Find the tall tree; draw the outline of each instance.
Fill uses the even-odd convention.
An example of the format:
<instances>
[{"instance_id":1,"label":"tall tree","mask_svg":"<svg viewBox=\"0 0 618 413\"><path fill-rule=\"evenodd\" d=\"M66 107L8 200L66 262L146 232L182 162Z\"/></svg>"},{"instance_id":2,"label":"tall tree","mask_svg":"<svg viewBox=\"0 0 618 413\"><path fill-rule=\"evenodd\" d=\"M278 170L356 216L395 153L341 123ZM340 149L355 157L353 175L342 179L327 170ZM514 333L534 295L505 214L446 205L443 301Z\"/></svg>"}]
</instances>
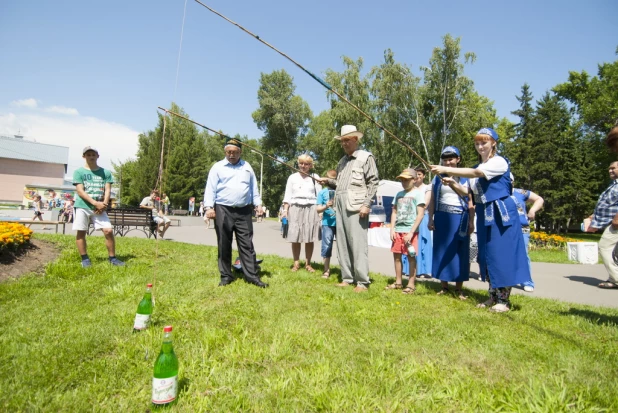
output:
<instances>
[{"instance_id":1,"label":"tall tree","mask_svg":"<svg viewBox=\"0 0 618 413\"><path fill-rule=\"evenodd\" d=\"M453 38L449 33L443 37L443 46L434 48L428 66L421 68L424 74L422 91L423 95L423 114L428 126L428 137L429 155L432 160L438 160L442 148L448 144L463 146L469 144L469 136L474 132L465 130L462 124L465 118L472 115L472 108L466 107L465 103L473 89L473 82L464 75L465 64L473 64L476 58L475 54L470 52L465 53L461 62L461 53L460 38Z\"/></svg>"},{"instance_id":2,"label":"tall tree","mask_svg":"<svg viewBox=\"0 0 618 413\"><path fill-rule=\"evenodd\" d=\"M260 77L260 86L258 90L258 98L259 108L251 114L255 123L264 134L261 140L261 147L267 153L275 156L282 161L293 164L300 153L298 145L299 139L306 134L312 114L308 104L299 96L295 94L295 88L292 77L283 69L267 74L262 73ZM271 210L279 210L272 207L279 204L282 199L289 170L283 166L269 159L264 159L264 173L268 178L268 185L264 187L264 193L262 197L266 199Z\"/></svg>"},{"instance_id":3,"label":"tall tree","mask_svg":"<svg viewBox=\"0 0 618 413\"><path fill-rule=\"evenodd\" d=\"M532 138L533 118L535 114L534 108L532 104L533 96L527 83L521 87L521 95L516 97L520 104L520 108L510 113L519 117L519 121L515 126L515 134L511 152L509 154L512 165L513 173L517 176L521 186L525 188L529 188L531 184L530 169L531 142Z\"/></svg>"}]
</instances>

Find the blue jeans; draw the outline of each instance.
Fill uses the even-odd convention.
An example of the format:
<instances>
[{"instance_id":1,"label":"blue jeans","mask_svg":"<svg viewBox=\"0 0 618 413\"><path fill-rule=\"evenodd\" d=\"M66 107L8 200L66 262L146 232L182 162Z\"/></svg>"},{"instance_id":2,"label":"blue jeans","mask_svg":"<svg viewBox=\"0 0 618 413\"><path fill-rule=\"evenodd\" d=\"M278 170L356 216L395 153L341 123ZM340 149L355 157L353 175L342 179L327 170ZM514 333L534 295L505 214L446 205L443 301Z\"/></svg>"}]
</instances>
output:
<instances>
[{"instance_id":1,"label":"blue jeans","mask_svg":"<svg viewBox=\"0 0 618 413\"><path fill-rule=\"evenodd\" d=\"M330 258L332 255L333 243L334 237L336 234L336 227L327 226L322 224L322 233L321 254L322 258Z\"/></svg>"},{"instance_id":2,"label":"blue jeans","mask_svg":"<svg viewBox=\"0 0 618 413\"><path fill-rule=\"evenodd\" d=\"M530 233L526 231L523 235L525 247L527 254L528 264L531 274L531 263L528 252L529 252ZM524 282L523 285L525 286L529 286L534 288L535 286L534 282L532 280L529 282Z\"/></svg>"}]
</instances>

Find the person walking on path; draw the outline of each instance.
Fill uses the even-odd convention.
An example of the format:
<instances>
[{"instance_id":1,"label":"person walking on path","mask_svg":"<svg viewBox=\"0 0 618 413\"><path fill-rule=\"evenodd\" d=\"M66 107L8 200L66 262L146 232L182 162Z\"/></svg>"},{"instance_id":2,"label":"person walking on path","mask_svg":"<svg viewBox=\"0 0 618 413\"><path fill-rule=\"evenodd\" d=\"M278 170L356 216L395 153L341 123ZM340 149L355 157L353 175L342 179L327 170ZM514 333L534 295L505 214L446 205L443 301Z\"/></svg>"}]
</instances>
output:
<instances>
[{"instance_id":1,"label":"person walking on path","mask_svg":"<svg viewBox=\"0 0 618 413\"><path fill-rule=\"evenodd\" d=\"M106 213L110 201L111 191L111 186L113 182L111 171L105 169L98 166L97 161L100 155L95 148L88 146L83 149L83 157L86 162L85 166L76 170L73 175L73 183L76 187L77 195L74 206L74 217L73 228L76 232L76 245L82 260L82 267L86 268L92 265L91 261L87 253L86 234L92 221L95 230L102 230L104 235L110 263L115 266L124 266L125 263L117 259L115 253L115 240L113 232L113 227Z\"/></svg>"},{"instance_id":2,"label":"person walking on path","mask_svg":"<svg viewBox=\"0 0 618 413\"><path fill-rule=\"evenodd\" d=\"M253 241L253 235L252 214L254 205L261 212L262 203L254 171L248 162L241 159L242 149L240 140L228 138L224 146L225 158L217 163L210 169L205 188L204 203L207 219L215 219L215 229L217 237L218 251L218 265L221 278L219 286L225 286L233 282L234 278L231 267L232 255L232 241L235 234L243 273L246 281L261 288L265 288L269 285L262 282L259 277Z\"/></svg>"},{"instance_id":3,"label":"person walking on path","mask_svg":"<svg viewBox=\"0 0 618 413\"><path fill-rule=\"evenodd\" d=\"M415 190L415 182L418 176L414 169L404 169L396 179L401 181L404 190L397 193L394 199L392 208L390 237L392 242L391 251L393 253L396 278L395 283L387 285L386 289L402 289L402 274L403 270L402 259L403 254L408 255L409 265L409 280L407 286L402 292L406 294L414 294L416 290L415 286L416 272L416 259L419 236L418 229L424 217L425 205L425 196L424 191Z\"/></svg>"},{"instance_id":4,"label":"person walking on path","mask_svg":"<svg viewBox=\"0 0 618 413\"><path fill-rule=\"evenodd\" d=\"M489 279L489 299L478 305L479 309L491 306L491 312L505 312L511 310L510 297L512 287L530 281L530 274L520 221L515 202L511 197L512 191L509 162L497 153L498 134L492 128L482 128L476 135L474 140L480 163L473 168L458 168L436 165L432 165L432 173L471 178L469 182L469 186L474 197L477 227L479 254L478 259L482 280Z\"/></svg>"},{"instance_id":5,"label":"person walking on path","mask_svg":"<svg viewBox=\"0 0 618 413\"><path fill-rule=\"evenodd\" d=\"M43 205L41 198L42 199L40 195L35 195L33 202L34 212L33 220L37 220L43 221L42 215L42 211ZM31 224L30 225L29 223L28 228L30 228Z\"/></svg>"},{"instance_id":6,"label":"person walking on path","mask_svg":"<svg viewBox=\"0 0 618 413\"><path fill-rule=\"evenodd\" d=\"M607 289L618 289L618 265L614 260L612 255L615 247L618 242L618 162L612 162L609 167L609 176L612 182L606 190L601 194L599 198L593 214L589 218L591 222L586 232L602 232L602 236L599 242L599 252L601 256L609 277L607 281L600 283L597 287Z\"/></svg>"},{"instance_id":7,"label":"person walking on path","mask_svg":"<svg viewBox=\"0 0 618 413\"><path fill-rule=\"evenodd\" d=\"M513 197L517 205L520 220L522 227L522 232L528 258L528 264L531 269L531 264L529 254L530 230L530 222L534 220L536 213L544 206L544 199L532 191L520 188L515 188L513 191ZM535 285L532 279L523 283L523 289L527 292L533 292ZM526 202L533 202L531 208L527 211ZM514 177L511 173L511 178L514 186Z\"/></svg>"},{"instance_id":8,"label":"person walking on path","mask_svg":"<svg viewBox=\"0 0 618 413\"><path fill-rule=\"evenodd\" d=\"M283 202L283 217L288 219L289 224L288 241L292 243L293 264L290 271L296 272L300 267L300 260L301 244L305 242L305 269L309 272L315 271L311 265L311 260L314 248L314 240L318 238L320 223L316 206L317 195L322 189L321 185L310 175L310 171L313 167L313 158L305 154L298 157L299 172L290 175L287 181Z\"/></svg>"},{"instance_id":9,"label":"person walking on path","mask_svg":"<svg viewBox=\"0 0 618 413\"><path fill-rule=\"evenodd\" d=\"M169 197L165 194L167 193L163 193L161 200L162 205L163 209L163 213L164 215L168 215L169 213L169 208L170 202Z\"/></svg>"},{"instance_id":10,"label":"person walking on path","mask_svg":"<svg viewBox=\"0 0 618 413\"><path fill-rule=\"evenodd\" d=\"M432 266L433 244L433 239L432 230L429 229L428 224L429 217L428 216L427 207L430 201L432 184L425 184L424 181L426 174L426 170L419 166L415 168L417 176L414 183L415 190L417 190L423 193L425 201L425 212L420 226L418 230L418 250L416 259L417 263L417 276L422 277L432 278Z\"/></svg>"},{"instance_id":11,"label":"person walking on path","mask_svg":"<svg viewBox=\"0 0 618 413\"><path fill-rule=\"evenodd\" d=\"M334 242L334 238L336 234L336 214L333 208L335 189L328 186L318 193L317 204L317 212L322 214L322 240L321 255L323 259L324 270L322 276L324 278L330 278L330 262ZM336 170L329 170L326 174L327 179L336 179L337 175Z\"/></svg>"},{"instance_id":12,"label":"person walking on path","mask_svg":"<svg viewBox=\"0 0 618 413\"><path fill-rule=\"evenodd\" d=\"M337 241L338 255L343 281L336 286L343 287L349 286L356 283L355 292L365 292L370 284L369 273L367 232L369 221L369 216L372 199L376 194L379 181L377 169L373 155L369 152L359 149L359 143L363 135L354 125L344 125L341 129L341 135L334 138L340 141L345 154L338 163L336 180L325 178L322 182L336 187L335 200L335 209L337 217Z\"/></svg>"},{"instance_id":13,"label":"person walking on path","mask_svg":"<svg viewBox=\"0 0 618 413\"><path fill-rule=\"evenodd\" d=\"M474 207L468 196L468 178L460 177L455 178L435 176L428 209L429 213L428 227L433 230L434 236L433 265L434 277L441 281L442 289L437 293L441 295L449 292L449 282L455 282L455 292L458 298L462 300L468 299L463 293L463 283L469 280L470 266L469 262L470 252L470 235L474 230ZM441 165L451 168L458 168L461 161L460 150L454 146L446 146L441 153Z\"/></svg>"}]
</instances>

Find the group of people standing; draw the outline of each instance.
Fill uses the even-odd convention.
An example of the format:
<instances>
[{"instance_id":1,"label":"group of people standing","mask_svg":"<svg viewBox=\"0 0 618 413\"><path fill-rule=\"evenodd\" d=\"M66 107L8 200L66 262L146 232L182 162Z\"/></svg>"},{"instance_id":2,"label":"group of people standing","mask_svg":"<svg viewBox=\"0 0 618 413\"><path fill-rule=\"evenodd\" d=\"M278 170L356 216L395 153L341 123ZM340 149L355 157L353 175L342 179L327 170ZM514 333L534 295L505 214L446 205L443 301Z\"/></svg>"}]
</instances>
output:
<instances>
[{"instance_id":1,"label":"group of people standing","mask_svg":"<svg viewBox=\"0 0 618 413\"><path fill-rule=\"evenodd\" d=\"M476 307L488 308L493 312L505 312L511 309L510 296L513 286L522 285L527 292L534 289L527 250L529 239L529 222L543 205L542 198L530 191L515 188L509 161L497 153L498 133L490 128L483 128L474 136L474 144L478 157L478 164L471 168L460 167L461 157L460 150L453 146L444 147L440 157L440 165L431 165L430 171L435 175L431 185L424 185L425 169L405 169L398 177L404 189L394 198L391 236L397 280L386 289L401 289L404 293L413 294L418 256L418 274L429 274L441 281L442 288L437 294L449 293L449 283L455 283L456 296L466 300L462 287L470 275L470 235L476 231L478 246L478 261L482 280L489 282L489 299ZM342 282L335 284L340 287L354 286L354 292L365 292L370 286L367 236L370 208L378 186L378 173L373 155L359 148L363 133L351 125L345 125L337 137L345 153L334 170L329 170L324 178L312 173L313 159L305 153L298 158L298 171L288 178L280 216L290 224L286 239L291 243L293 259L291 271L305 270L311 273L316 272L311 263L315 241L321 232L322 243L321 254L324 261L323 278L329 278L333 241L336 235ZM228 285L233 279L230 268L232 232L235 232L246 281L265 288L256 270L251 219L252 204L261 210L261 200L251 165L240 159L243 144L235 138L225 143L226 159L216 164L209 173L204 202L209 218L215 219L219 250L220 285ZM403 287L401 258L404 254L410 258L410 276L407 286ZM301 265L302 243L305 254ZM526 202L533 203L527 211Z\"/></svg>"}]
</instances>

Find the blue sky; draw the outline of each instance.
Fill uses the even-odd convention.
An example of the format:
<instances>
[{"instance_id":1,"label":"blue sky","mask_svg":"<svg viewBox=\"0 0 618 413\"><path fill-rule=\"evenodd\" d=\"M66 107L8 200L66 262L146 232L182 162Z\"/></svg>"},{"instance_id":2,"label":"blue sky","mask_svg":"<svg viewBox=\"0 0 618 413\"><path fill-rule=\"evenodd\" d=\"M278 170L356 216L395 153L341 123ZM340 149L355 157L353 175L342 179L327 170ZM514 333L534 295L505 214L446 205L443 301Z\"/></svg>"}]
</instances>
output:
<instances>
[{"instance_id":1,"label":"blue sky","mask_svg":"<svg viewBox=\"0 0 618 413\"><path fill-rule=\"evenodd\" d=\"M288 61L195 2L188 0L177 88L175 80L185 0L81 1L29 1L8 0L0 2L0 80L0 134L9 136L20 131L29 139L70 147L70 170L81 166L81 146L99 145L102 165L109 167L110 160L124 160L135 155L138 134L156 126L156 106L167 106L174 99L193 119L230 134L241 133L258 139L261 135L250 115L256 108L260 74L283 68L293 76L298 92L309 104L315 115L328 107L324 88ZM461 38L462 52L472 51L478 56L475 64L465 69L479 92L494 101L499 115L508 117L519 106L515 98L524 82L529 82L535 98L567 78L569 70L596 72L598 63L614 61L618 38L615 21L618 7L616 0L561 0L505 2L488 1L314 0L310 2L283 0L246 1L203 0L207 4L260 36L314 72L322 75L326 69L343 70L341 57L364 58L366 70L381 62L384 50L391 47L397 60L410 65L417 75L447 32Z\"/></svg>"}]
</instances>

